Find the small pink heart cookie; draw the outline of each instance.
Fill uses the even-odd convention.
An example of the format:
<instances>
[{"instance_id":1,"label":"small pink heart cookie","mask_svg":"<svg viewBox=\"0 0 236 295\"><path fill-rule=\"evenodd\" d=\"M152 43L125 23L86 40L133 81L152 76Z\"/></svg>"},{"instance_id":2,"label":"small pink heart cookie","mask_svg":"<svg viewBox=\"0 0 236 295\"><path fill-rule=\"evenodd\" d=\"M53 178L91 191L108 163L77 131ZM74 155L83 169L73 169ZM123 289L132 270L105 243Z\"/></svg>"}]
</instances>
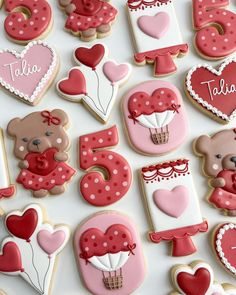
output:
<instances>
[{"instance_id":1,"label":"small pink heart cookie","mask_svg":"<svg viewBox=\"0 0 236 295\"><path fill-rule=\"evenodd\" d=\"M20 54L14 50L6 49L0 52L0 84L8 91L24 102L34 106L37 104L45 92L50 86L54 79L58 71L59 59L54 49L44 42L40 41L31 41Z\"/></svg>"}]
</instances>

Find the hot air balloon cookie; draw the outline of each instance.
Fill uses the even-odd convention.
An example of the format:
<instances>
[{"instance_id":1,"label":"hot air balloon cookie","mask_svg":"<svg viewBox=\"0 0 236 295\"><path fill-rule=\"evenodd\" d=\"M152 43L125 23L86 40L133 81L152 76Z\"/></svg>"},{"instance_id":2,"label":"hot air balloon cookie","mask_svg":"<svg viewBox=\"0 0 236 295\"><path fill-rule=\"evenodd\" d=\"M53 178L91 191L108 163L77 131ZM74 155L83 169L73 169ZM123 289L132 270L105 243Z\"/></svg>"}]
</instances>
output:
<instances>
[{"instance_id":1,"label":"hot air balloon cookie","mask_svg":"<svg viewBox=\"0 0 236 295\"><path fill-rule=\"evenodd\" d=\"M104 295L113 294L117 295L130 294L138 288L144 280L145 274L145 265L141 246L141 242L133 222L126 216L114 211L103 211L92 216L83 223L77 230L75 234L74 243L75 253L83 281L88 290L93 294L98 295Z\"/></svg>"},{"instance_id":2,"label":"hot air balloon cookie","mask_svg":"<svg viewBox=\"0 0 236 295\"><path fill-rule=\"evenodd\" d=\"M188 134L188 122L186 113L180 92L173 84L163 81L148 81L134 87L124 96L123 105L123 112L124 120L129 139L132 146L137 152L148 155L161 155L172 151L182 144L185 140Z\"/></svg>"},{"instance_id":3,"label":"hot air balloon cookie","mask_svg":"<svg viewBox=\"0 0 236 295\"><path fill-rule=\"evenodd\" d=\"M44 221L43 210L38 204L31 204L22 211L14 211L8 214L5 218L5 226L10 236L2 241L0 257L0 273L12 276L20 276L33 288L41 295L47 295L51 294L51 286L58 254L61 252L67 243L70 236L70 231L68 227L62 224L53 226L47 222Z\"/></svg>"}]
</instances>

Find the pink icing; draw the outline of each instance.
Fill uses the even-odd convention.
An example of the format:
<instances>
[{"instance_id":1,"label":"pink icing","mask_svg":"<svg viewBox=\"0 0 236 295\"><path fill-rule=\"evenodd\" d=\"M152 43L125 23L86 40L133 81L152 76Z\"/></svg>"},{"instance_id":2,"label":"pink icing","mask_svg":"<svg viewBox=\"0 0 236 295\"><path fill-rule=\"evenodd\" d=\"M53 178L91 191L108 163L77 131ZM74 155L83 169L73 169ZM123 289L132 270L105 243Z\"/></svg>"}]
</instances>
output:
<instances>
[{"instance_id":1,"label":"pink icing","mask_svg":"<svg viewBox=\"0 0 236 295\"><path fill-rule=\"evenodd\" d=\"M159 12L154 16L150 16L146 15L139 17L138 21L138 25L141 30L146 34L154 38L159 39L163 37L169 29L170 23L170 19L169 15L165 12Z\"/></svg>"},{"instance_id":2,"label":"pink icing","mask_svg":"<svg viewBox=\"0 0 236 295\"><path fill-rule=\"evenodd\" d=\"M189 196L188 189L184 186L176 186L175 188L170 191L168 190L160 189L156 190L153 194L153 197L154 201L158 208L166 214L173 217L177 218L181 216L187 208L189 200Z\"/></svg>"},{"instance_id":3,"label":"pink icing","mask_svg":"<svg viewBox=\"0 0 236 295\"><path fill-rule=\"evenodd\" d=\"M114 211L107 211L107 212L98 214L93 216L82 225L76 232L74 241L75 251L80 268L81 273L86 286L90 292L96 295L117 295L130 294L139 287L144 279L145 275L145 265L142 251L141 246L141 242L137 232L134 224L129 218ZM80 238L83 233L87 230L91 228L95 228L101 230L99 231L105 232L112 224L117 224L124 225L129 231L136 246L134 251L135 255L130 255L130 256L127 262L122 268L123 282L123 286L121 289L111 290L106 289L102 281L102 273L97 269L91 265L91 263L86 264L85 260L79 257L81 252L80 243Z\"/></svg>"},{"instance_id":4,"label":"pink icing","mask_svg":"<svg viewBox=\"0 0 236 295\"><path fill-rule=\"evenodd\" d=\"M55 231L52 233L47 230L41 230L37 235L37 240L39 245L46 253L50 255L57 251L63 244L65 240L66 236L64 231L63 230L59 230Z\"/></svg>"},{"instance_id":5,"label":"pink icing","mask_svg":"<svg viewBox=\"0 0 236 295\"><path fill-rule=\"evenodd\" d=\"M187 136L189 128L188 129L187 117L180 92L178 90L174 85L168 82L160 81L149 81L138 85L132 89L125 95L123 103L123 110L125 122L129 137L132 144L134 148L138 151L142 153L148 154L155 155L166 153L171 151L181 145L184 141ZM139 124L134 124L134 120L130 119L130 114L128 104L130 97L136 92L145 92L151 95L157 88L168 88L176 94L178 103L181 107L179 108L178 112L168 126L169 131L170 135L168 143L157 145L153 144L151 139L149 130L143 126Z\"/></svg>"},{"instance_id":6,"label":"pink icing","mask_svg":"<svg viewBox=\"0 0 236 295\"><path fill-rule=\"evenodd\" d=\"M103 66L103 71L105 76L113 83L117 82L123 79L128 75L129 71L129 66L126 64L117 64L112 61L107 61Z\"/></svg>"}]
</instances>

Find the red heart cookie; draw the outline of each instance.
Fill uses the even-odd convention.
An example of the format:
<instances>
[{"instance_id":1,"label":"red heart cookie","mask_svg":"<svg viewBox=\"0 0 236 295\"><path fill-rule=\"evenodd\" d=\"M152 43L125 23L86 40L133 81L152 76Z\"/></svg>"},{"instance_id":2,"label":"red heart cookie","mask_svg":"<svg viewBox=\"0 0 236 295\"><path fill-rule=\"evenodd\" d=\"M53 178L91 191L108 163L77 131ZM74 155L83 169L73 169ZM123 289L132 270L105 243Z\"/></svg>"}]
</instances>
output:
<instances>
[{"instance_id":1,"label":"red heart cookie","mask_svg":"<svg viewBox=\"0 0 236 295\"><path fill-rule=\"evenodd\" d=\"M87 66L92 68L94 70L95 68L100 62L104 56L105 52L105 50L104 46L100 44L97 44L92 47L93 48L80 47L75 50L74 55L75 59L81 63Z\"/></svg>"},{"instance_id":2,"label":"red heart cookie","mask_svg":"<svg viewBox=\"0 0 236 295\"><path fill-rule=\"evenodd\" d=\"M0 271L3 272L12 272L23 271L22 266L21 255L18 246L13 242L8 242L3 246L2 253L0 256Z\"/></svg>"},{"instance_id":3,"label":"red heart cookie","mask_svg":"<svg viewBox=\"0 0 236 295\"><path fill-rule=\"evenodd\" d=\"M6 219L6 226L9 232L14 236L24 240L29 241L30 238L34 232L37 226L38 222L38 215L36 210L32 208L27 210L21 215L9 215Z\"/></svg>"},{"instance_id":4,"label":"red heart cookie","mask_svg":"<svg viewBox=\"0 0 236 295\"><path fill-rule=\"evenodd\" d=\"M236 115L236 78L235 74L236 68L236 57L225 60L221 65L218 70L217 70L206 64L193 67L188 73L186 79L186 88L188 96L196 103L202 108L202 110L209 113L209 115L214 115L216 119L223 121L223 123L227 123L233 119Z\"/></svg>"},{"instance_id":5,"label":"red heart cookie","mask_svg":"<svg viewBox=\"0 0 236 295\"><path fill-rule=\"evenodd\" d=\"M72 68L69 72L69 77L58 82L58 89L64 94L75 95L86 94L86 81L84 76L80 70L76 68Z\"/></svg>"},{"instance_id":6,"label":"red heart cookie","mask_svg":"<svg viewBox=\"0 0 236 295\"><path fill-rule=\"evenodd\" d=\"M226 224L222 224L217 227L214 234L214 246L213 248L216 253L217 256L223 266L229 271L233 274L236 275L236 224L234 223L230 223Z\"/></svg>"}]
</instances>

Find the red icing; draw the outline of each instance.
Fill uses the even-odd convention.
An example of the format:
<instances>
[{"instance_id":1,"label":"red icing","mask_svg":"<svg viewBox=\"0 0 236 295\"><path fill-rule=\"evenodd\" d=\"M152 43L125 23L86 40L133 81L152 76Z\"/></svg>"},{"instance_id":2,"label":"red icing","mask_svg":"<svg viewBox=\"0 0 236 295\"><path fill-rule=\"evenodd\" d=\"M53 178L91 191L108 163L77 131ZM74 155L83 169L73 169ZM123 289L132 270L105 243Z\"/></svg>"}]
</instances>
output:
<instances>
[{"instance_id":1,"label":"red icing","mask_svg":"<svg viewBox=\"0 0 236 295\"><path fill-rule=\"evenodd\" d=\"M0 199L3 198L8 198L14 195L15 191L15 186L13 185L7 188L4 188L0 189Z\"/></svg>"},{"instance_id":2,"label":"red icing","mask_svg":"<svg viewBox=\"0 0 236 295\"><path fill-rule=\"evenodd\" d=\"M72 2L76 7L75 11L68 16L65 28L74 32L78 32L85 31L91 28L98 28L99 26L109 24L114 21L118 12L114 7L107 3L101 0L72 0ZM88 3L89 5L91 9L88 9ZM80 3L84 1L84 4Z\"/></svg>"},{"instance_id":3,"label":"red icing","mask_svg":"<svg viewBox=\"0 0 236 295\"><path fill-rule=\"evenodd\" d=\"M37 153L33 152L26 155L25 159L28 161L29 165L28 169L22 169L17 179L17 182L22 184L26 189L30 189L36 191L42 189L49 190L58 185L62 185L66 182L69 181L76 171L64 162L60 162L56 161L54 157L57 151L55 148L51 148L42 153Z\"/></svg>"},{"instance_id":4,"label":"red icing","mask_svg":"<svg viewBox=\"0 0 236 295\"><path fill-rule=\"evenodd\" d=\"M16 215L9 215L6 220L6 226L9 232L13 235L21 239L23 239L29 241L30 238L34 232L37 226L38 222L38 215L36 210L32 208L27 210L26 210L22 216Z\"/></svg>"},{"instance_id":5,"label":"red icing","mask_svg":"<svg viewBox=\"0 0 236 295\"><path fill-rule=\"evenodd\" d=\"M164 4L170 2L170 0L154 0L150 1L150 0L148 2L145 0L128 0L127 3L128 7L132 10L143 9L154 6L158 6L162 4Z\"/></svg>"},{"instance_id":6,"label":"red icing","mask_svg":"<svg viewBox=\"0 0 236 295\"><path fill-rule=\"evenodd\" d=\"M105 233L100 230L96 228L91 228L87 230L81 235L80 240L80 248L82 252L80 255L81 258L87 259L93 256L102 256L108 253L113 253L111 254L117 253L121 251L128 251L132 253L132 250L134 250L136 245L134 244L132 236L128 228L123 225L119 224L114 224L107 229Z\"/></svg>"},{"instance_id":7,"label":"red icing","mask_svg":"<svg viewBox=\"0 0 236 295\"><path fill-rule=\"evenodd\" d=\"M74 54L76 59L81 63L87 66L92 68L94 70L96 67L101 61L104 56L105 52L105 50L104 46L100 44L96 44L90 48L80 47L76 49Z\"/></svg>"},{"instance_id":8,"label":"red icing","mask_svg":"<svg viewBox=\"0 0 236 295\"><path fill-rule=\"evenodd\" d=\"M196 45L200 53L207 57L214 58L221 58L229 55L233 53L236 49L236 45L235 41L236 37L236 15L232 12L223 8L229 5L229 0L215 0L214 2L211 0L205 0L201 1L197 0L193 0L193 8L194 26L197 31L195 38ZM220 30L216 28L216 25L221 28Z\"/></svg>"},{"instance_id":9,"label":"red icing","mask_svg":"<svg viewBox=\"0 0 236 295\"><path fill-rule=\"evenodd\" d=\"M163 112L169 110L178 111L176 110L180 107L178 104L178 99L176 93L171 90L172 89L164 88L158 88L153 92L151 96L148 94L144 92L137 92L132 95L129 99L128 106L129 111L132 117L134 118L138 117L143 114L146 115L150 115L155 112Z\"/></svg>"},{"instance_id":10,"label":"red icing","mask_svg":"<svg viewBox=\"0 0 236 295\"><path fill-rule=\"evenodd\" d=\"M48 28L52 21L52 13L51 8L46 0L13 0L15 1L9 0L4 1L6 11L10 13L5 20L4 25L6 32L10 38L15 39L21 41L27 41L32 40L38 38L47 31ZM25 17L21 11L23 11L28 9L30 16L29 18Z\"/></svg>"},{"instance_id":11,"label":"red icing","mask_svg":"<svg viewBox=\"0 0 236 295\"><path fill-rule=\"evenodd\" d=\"M47 125L50 126L53 124L54 125L60 125L61 123L61 122L60 118L52 115L52 113L46 110L41 112L41 116L44 118L43 123L49 124Z\"/></svg>"},{"instance_id":12,"label":"red icing","mask_svg":"<svg viewBox=\"0 0 236 295\"><path fill-rule=\"evenodd\" d=\"M190 237L197 234L199 232L206 232L208 229L208 225L207 221L204 221L200 224L194 225L175 229L166 231L158 232L153 232L148 235L153 243L159 243L163 240L164 241L172 241L173 243L172 252L172 256L177 256L175 257L189 255L197 251Z\"/></svg>"},{"instance_id":13,"label":"red icing","mask_svg":"<svg viewBox=\"0 0 236 295\"><path fill-rule=\"evenodd\" d=\"M191 85L194 92L201 98L206 102L211 105L215 108L228 116L230 116L236 108L236 101L235 97L236 87L236 78L234 74L236 70L236 61L232 61L227 65L226 65L222 72L219 76L211 72L210 70L203 66L198 68L192 73L191 80ZM213 90L216 88L219 94L215 95L214 94L216 90ZM199 103L202 108L207 109L207 108L203 106ZM202 84L203 82L207 82L212 81L209 83ZM226 90L229 88L230 92ZM211 110L208 111L211 112Z\"/></svg>"},{"instance_id":14,"label":"red icing","mask_svg":"<svg viewBox=\"0 0 236 295\"><path fill-rule=\"evenodd\" d=\"M80 70L78 69L71 69L69 73L69 77L66 79L59 82L58 87L61 92L65 94L74 95L86 94L86 81L84 76Z\"/></svg>"},{"instance_id":15,"label":"red icing","mask_svg":"<svg viewBox=\"0 0 236 295\"><path fill-rule=\"evenodd\" d=\"M178 45L165 48L158 49L145 52L141 53L136 53L134 56L135 61L138 63L144 63L145 61L149 62L153 60L155 69L154 70L154 75L156 76L160 76L169 74L173 73L177 70L176 66L173 61L173 58L177 56L182 54L186 54L188 51L188 45L186 44L181 44L183 45Z\"/></svg>"},{"instance_id":16,"label":"red icing","mask_svg":"<svg viewBox=\"0 0 236 295\"><path fill-rule=\"evenodd\" d=\"M122 198L127 192L131 184L132 176L131 168L126 160L120 155L112 151L104 150L104 148L108 149L110 147L117 145L119 140L116 125L110 128L99 132L81 136L79 140L79 164L81 169L86 170L97 167L106 171L107 177L105 181L103 174L97 171L93 171L89 172L81 179L80 186L81 193L85 200L91 204L97 206L103 206L112 204Z\"/></svg>"},{"instance_id":17,"label":"red icing","mask_svg":"<svg viewBox=\"0 0 236 295\"><path fill-rule=\"evenodd\" d=\"M193 275L189 273L185 272L181 272L178 274L176 279L179 287L185 294L192 295L205 295L211 283L211 275L209 271L205 268L198 268Z\"/></svg>"},{"instance_id":18,"label":"red icing","mask_svg":"<svg viewBox=\"0 0 236 295\"><path fill-rule=\"evenodd\" d=\"M0 256L0 271L3 272L12 272L23 271L22 267L21 254L17 245L13 242L8 242L3 246L2 253Z\"/></svg>"}]
</instances>

